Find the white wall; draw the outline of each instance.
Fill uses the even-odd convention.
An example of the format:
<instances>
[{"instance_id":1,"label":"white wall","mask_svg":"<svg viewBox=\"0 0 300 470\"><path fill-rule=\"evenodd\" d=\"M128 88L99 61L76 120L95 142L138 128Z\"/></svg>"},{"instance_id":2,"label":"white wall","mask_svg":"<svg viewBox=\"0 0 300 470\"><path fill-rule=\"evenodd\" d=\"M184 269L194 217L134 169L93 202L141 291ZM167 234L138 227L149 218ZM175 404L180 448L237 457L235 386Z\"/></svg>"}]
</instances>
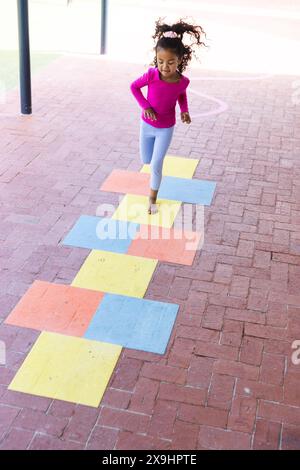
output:
<instances>
[{"instance_id":1,"label":"white wall","mask_svg":"<svg viewBox=\"0 0 300 470\"><path fill-rule=\"evenodd\" d=\"M90 53L99 53L100 48L101 4L100 0L73 0L67 7L67 0L29 0L30 40L32 50L41 51L69 52ZM17 18L17 13L16 0L0 0L0 49L17 49L18 45Z\"/></svg>"},{"instance_id":2,"label":"white wall","mask_svg":"<svg viewBox=\"0 0 300 470\"><path fill-rule=\"evenodd\" d=\"M295 74L300 74L299 52L300 48L300 0L139 0L108 0L108 56L113 59L147 65L153 59L153 38L155 20L160 16L165 17L165 21L171 23L183 16L187 21L191 19L202 25L208 34L207 42L210 48L197 51L200 62L193 58L191 65L195 67L237 72ZM30 34L32 50L44 51L100 54L101 0L73 0L67 8L67 0L29 0L30 14ZM17 49L17 23L16 0L0 0L0 49Z\"/></svg>"}]
</instances>

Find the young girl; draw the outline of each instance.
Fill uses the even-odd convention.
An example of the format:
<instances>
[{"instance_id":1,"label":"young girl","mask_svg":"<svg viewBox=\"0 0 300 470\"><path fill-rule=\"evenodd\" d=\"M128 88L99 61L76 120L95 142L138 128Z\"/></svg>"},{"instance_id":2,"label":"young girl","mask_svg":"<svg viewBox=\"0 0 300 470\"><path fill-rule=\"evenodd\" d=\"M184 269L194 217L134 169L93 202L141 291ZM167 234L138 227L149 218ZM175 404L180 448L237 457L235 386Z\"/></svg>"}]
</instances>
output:
<instances>
[{"instance_id":1,"label":"young girl","mask_svg":"<svg viewBox=\"0 0 300 470\"><path fill-rule=\"evenodd\" d=\"M196 26L188 24L181 20L171 26L161 23L161 17L156 23L156 29L152 39L159 38L154 48L155 56L152 66L140 77L131 83L130 88L132 93L143 110L140 125L140 154L142 162L151 165L150 191L148 212L149 214L157 212L156 200L162 177L163 161L172 139L176 121L175 110L177 100L180 107L182 123L191 123L188 107L186 89L190 81L183 73L192 57L193 49L189 46L184 45L182 41L184 33L195 36L196 44L200 46L205 45L200 39L201 35L205 33L201 26ZM147 85L148 89L147 100L142 93L141 88Z\"/></svg>"}]
</instances>

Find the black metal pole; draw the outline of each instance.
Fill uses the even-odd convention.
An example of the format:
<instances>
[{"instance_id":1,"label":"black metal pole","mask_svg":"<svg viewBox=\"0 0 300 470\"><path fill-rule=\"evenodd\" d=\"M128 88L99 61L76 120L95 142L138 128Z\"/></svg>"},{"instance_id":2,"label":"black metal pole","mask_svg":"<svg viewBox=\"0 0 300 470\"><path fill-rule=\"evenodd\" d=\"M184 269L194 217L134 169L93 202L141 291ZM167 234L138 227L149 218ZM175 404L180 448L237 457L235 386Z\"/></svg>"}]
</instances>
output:
<instances>
[{"instance_id":1,"label":"black metal pole","mask_svg":"<svg viewBox=\"0 0 300 470\"><path fill-rule=\"evenodd\" d=\"M106 45L107 31L107 0L101 0L101 47L100 54L106 54L106 49L107 43Z\"/></svg>"},{"instance_id":2,"label":"black metal pole","mask_svg":"<svg viewBox=\"0 0 300 470\"><path fill-rule=\"evenodd\" d=\"M28 3L28 0L17 0L18 10L18 21L19 43L19 62L20 84L21 108L21 114L32 114L31 86L30 54L29 35Z\"/></svg>"}]
</instances>

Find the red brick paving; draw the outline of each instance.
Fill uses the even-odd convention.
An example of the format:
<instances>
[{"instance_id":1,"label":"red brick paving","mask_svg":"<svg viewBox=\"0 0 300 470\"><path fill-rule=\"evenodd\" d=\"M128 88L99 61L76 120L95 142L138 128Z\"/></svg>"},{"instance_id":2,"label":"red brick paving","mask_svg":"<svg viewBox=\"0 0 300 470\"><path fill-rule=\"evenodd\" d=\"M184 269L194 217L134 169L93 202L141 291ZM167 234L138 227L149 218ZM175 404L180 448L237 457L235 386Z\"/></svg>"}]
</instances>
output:
<instances>
[{"instance_id":1,"label":"red brick paving","mask_svg":"<svg viewBox=\"0 0 300 470\"><path fill-rule=\"evenodd\" d=\"M140 66L121 64L104 59L65 57L52 64L33 80L33 116L19 116L19 99L12 91L5 106L6 116L0 116L0 187L1 199L0 241L0 336L7 344L7 366L0 369L0 449L300 449L300 367L291 363L291 343L300 337L300 235L299 107L291 104L292 76L276 77L252 81L209 81L193 82L196 71L187 72L191 79L191 86L228 102L229 110L210 119L195 119L189 127L178 122L169 154L201 159L194 177L216 181L217 186L213 204L205 209L205 244L191 267L159 263L145 297L179 304L181 308L165 356L124 349L100 406L96 409L10 391L7 387L36 339L38 332L3 324L4 320L35 279L69 285L88 254L88 250L58 245L81 214L96 215L99 203L119 203L118 195L99 191L100 185L113 169L139 170L138 140L139 110L130 93L129 84L142 70ZM201 110L200 99L191 93L189 97L191 112Z\"/></svg>"}]
</instances>

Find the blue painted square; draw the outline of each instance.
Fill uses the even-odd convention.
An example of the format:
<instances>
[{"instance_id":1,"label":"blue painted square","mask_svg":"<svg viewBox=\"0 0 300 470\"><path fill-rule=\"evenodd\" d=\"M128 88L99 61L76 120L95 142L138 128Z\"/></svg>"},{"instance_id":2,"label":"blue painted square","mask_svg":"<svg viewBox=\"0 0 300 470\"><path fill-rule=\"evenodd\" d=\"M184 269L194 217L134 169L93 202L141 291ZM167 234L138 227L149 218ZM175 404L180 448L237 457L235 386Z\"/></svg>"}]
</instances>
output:
<instances>
[{"instance_id":1,"label":"blue painted square","mask_svg":"<svg viewBox=\"0 0 300 470\"><path fill-rule=\"evenodd\" d=\"M130 243L140 225L132 222L121 221L112 219L86 215L81 215L71 230L61 244L92 249L97 249L120 253L127 253Z\"/></svg>"},{"instance_id":2,"label":"blue painted square","mask_svg":"<svg viewBox=\"0 0 300 470\"><path fill-rule=\"evenodd\" d=\"M105 294L84 336L85 338L117 344L121 345L128 348L161 354L165 352L172 330L177 314L179 306L174 304L130 297L112 294Z\"/></svg>"},{"instance_id":3,"label":"blue painted square","mask_svg":"<svg viewBox=\"0 0 300 470\"><path fill-rule=\"evenodd\" d=\"M212 200L216 185L216 183L211 181L194 179L171 177L173 176L164 176L162 179L161 185L157 196L163 199L168 199L180 201L187 203L192 203L204 205L210 205Z\"/></svg>"}]
</instances>

